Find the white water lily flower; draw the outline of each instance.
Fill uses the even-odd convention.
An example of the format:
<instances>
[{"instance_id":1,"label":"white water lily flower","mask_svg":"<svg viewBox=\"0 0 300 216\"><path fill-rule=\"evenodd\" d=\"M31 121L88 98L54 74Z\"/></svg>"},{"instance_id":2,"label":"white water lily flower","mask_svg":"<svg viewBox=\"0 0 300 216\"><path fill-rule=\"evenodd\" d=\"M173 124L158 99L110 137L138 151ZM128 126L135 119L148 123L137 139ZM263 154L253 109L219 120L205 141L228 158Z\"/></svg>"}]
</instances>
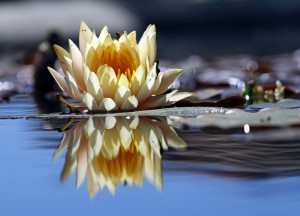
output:
<instances>
[{"instance_id":1,"label":"white water lily flower","mask_svg":"<svg viewBox=\"0 0 300 216\"><path fill-rule=\"evenodd\" d=\"M134 31L129 34L125 32L117 39L112 39L105 25L98 38L88 27L84 22L81 21L79 37L79 48L69 39L69 52L57 45L53 46L65 75L62 75L48 66L50 72L62 90L74 99L82 104L84 108L95 111L129 110L155 108L172 104L191 95L191 93L179 93L175 90L169 93L163 94L169 89L176 78L182 73L182 69L173 69L158 73L157 69L156 54L156 30L154 25L149 25L139 42L136 41L136 32Z\"/></svg>"},{"instance_id":2,"label":"white water lily flower","mask_svg":"<svg viewBox=\"0 0 300 216\"><path fill-rule=\"evenodd\" d=\"M160 152L161 148L167 150L169 146L176 148L186 148L186 143L178 137L174 129L165 122L145 117L135 117L131 118L121 117L91 117L88 119L83 119L66 132L58 148L54 154L54 159L65 149L67 149L65 164L62 173L62 179L67 179L76 168L76 178L77 188L81 185L85 177L87 182L88 189L90 197L94 197L98 190L103 190L106 186L112 194L114 194L120 182L132 185L143 185L144 176L160 190L162 189L162 174L161 157Z\"/></svg>"}]
</instances>

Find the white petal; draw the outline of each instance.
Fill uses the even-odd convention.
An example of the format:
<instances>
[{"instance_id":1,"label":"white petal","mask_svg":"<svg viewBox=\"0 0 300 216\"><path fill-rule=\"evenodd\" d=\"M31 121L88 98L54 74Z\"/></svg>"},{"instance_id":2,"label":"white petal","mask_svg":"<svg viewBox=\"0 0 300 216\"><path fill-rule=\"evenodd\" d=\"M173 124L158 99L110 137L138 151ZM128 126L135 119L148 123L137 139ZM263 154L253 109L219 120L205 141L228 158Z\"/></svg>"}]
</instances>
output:
<instances>
[{"instance_id":1,"label":"white petal","mask_svg":"<svg viewBox=\"0 0 300 216\"><path fill-rule=\"evenodd\" d=\"M156 76L156 63L155 63L149 72L143 85L141 89L137 95L137 100L138 98L140 104L141 103L144 101L152 94L155 82Z\"/></svg>"},{"instance_id":2,"label":"white petal","mask_svg":"<svg viewBox=\"0 0 300 216\"><path fill-rule=\"evenodd\" d=\"M136 31L132 31L132 32L128 34L128 37L127 35L129 42L130 40L130 43L135 50L137 50L137 46L136 35Z\"/></svg>"},{"instance_id":3,"label":"white petal","mask_svg":"<svg viewBox=\"0 0 300 216\"><path fill-rule=\"evenodd\" d=\"M156 122L157 126L159 126L159 127L163 133L167 144L172 147L175 148L186 148L187 144L180 138L179 137L173 128L165 124L160 122Z\"/></svg>"},{"instance_id":4,"label":"white petal","mask_svg":"<svg viewBox=\"0 0 300 216\"><path fill-rule=\"evenodd\" d=\"M131 90L133 95L137 95L140 90L142 86L145 81L146 73L144 68L141 64L136 70L136 71L132 79L131 84Z\"/></svg>"},{"instance_id":5,"label":"white petal","mask_svg":"<svg viewBox=\"0 0 300 216\"><path fill-rule=\"evenodd\" d=\"M85 22L81 22L80 25L79 40L79 44L80 50L82 54L82 56L85 56L85 51L88 43L90 43L92 38L92 32L86 24Z\"/></svg>"},{"instance_id":6,"label":"white petal","mask_svg":"<svg viewBox=\"0 0 300 216\"><path fill-rule=\"evenodd\" d=\"M87 87L87 83L91 72L90 71L89 67L86 66L86 64L83 64L83 72L84 82Z\"/></svg>"},{"instance_id":7,"label":"white petal","mask_svg":"<svg viewBox=\"0 0 300 216\"><path fill-rule=\"evenodd\" d=\"M88 92L85 92L83 96L83 98L82 102L87 106L89 110L99 110L99 106L98 106L96 101L94 97Z\"/></svg>"},{"instance_id":8,"label":"white petal","mask_svg":"<svg viewBox=\"0 0 300 216\"><path fill-rule=\"evenodd\" d=\"M86 175L87 167L87 145L86 141L88 140L84 139L86 140L82 140L80 146L78 150L77 157L77 173L76 184L77 188L81 185Z\"/></svg>"},{"instance_id":9,"label":"white petal","mask_svg":"<svg viewBox=\"0 0 300 216\"><path fill-rule=\"evenodd\" d=\"M126 86L122 85L118 87L114 97L114 100L117 106L120 108L123 103L131 94L130 89Z\"/></svg>"},{"instance_id":10,"label":"white petal","mask_svg":"<svg viewBox=\"0 0 300 216\"><path fill-rule=\"evenodd\" d=\"M99 36L99 41L103 44L105 39L109 33L109 31L107 26L104 26L101 31L100 35Z\"/></svg>"},{"instance_id":11,"label":"white petal","mask_svg":"<svg viewBox=\"0 0 300 216\"><path fill-rule=\"evenodd\" d=\"M96 74L92 72L89 77L87 84L87 90L95 99L98 105L100 103L103 98L103 93L99 83L98 78Z\"/></svg>"},{"instance_id":12,"label":"white petal","mask_svg":"<svg viewBox=\"0 0 300 216\"><path fill-rule=\"evenodd\" d=\"M122 117L121 119L119 119L116 125L117 130L119 134L121 143L123 146L126 151L130 146L132 139L131 130L129 126L130 125L125 124L125 123Z\"/></svg>"},{"instance_id":13,"label":"white petal","mask_svg":"<svg viewBox=\"0 0 300 216\"><path fill-rule=\"evenodd\" d=\"M146 141L145 137L140 127L137 127L133 132L135 139L136 144L138 147L140 153L144 156L147 154L148 148L148 141Z\"/></svg>"},{"instance_id":14,"label":"white petal","mask_svg":"<svg viewBox=\"0 0 300 216\"><path fill-rule=\"evenodd\" d=\"M72 95L70 95L71 97L73 94L74 99L80 102L82 101L82 95L79 90L76 82L70 73L67 70L66 75L66 82L72 94Z\"/></svg>"},{"instance_id":15,"label":"white petal","mask_svg":"<svg viewBox=\"0 0 300 216\"><path fill-rule=\"evenodd\" d=\"M168 101L171 102L176 102L191 96L194 94L190 92L179 92L177 93L171 97Z\"/></svg>"},{"instance_id":16,"label":"white petal","mask_svg":"<svg viewBox=\"0 0 300 216\"><path fill-rule=\"evenodd\" d=\"M153 96L149 98L139 106L140 108L145 109L158 107L162 107L162 106L166 105L169 100L178 90L175 90L167 94L157 95L159 96Z\"/></svg>"},{"instance_id":17,"label":"white petal","mask_svg":"<svg viewBox=\"0 0 300 216\"><path fill-rule=\"evenodd\" d=\"M61 89L61 90L65 92L69 95L71 96L72 94L66 82L65 77L50 67L48 67L48 69L51 74Z\"/></svg>"},{"instance_id":18,"label":"white petal","mask_svg":"<svg viewBox=\"0 0 300 216\"><path fill-rule=\"evenodd\" d=\"M105 129L112 129L115 125L117 121L117 119L113 116L107 116L109 117L105 117L105 121L104 126Z\"/></svg>"},{"instance_id":19,"label":"white petal","mask_svg":"<svg viewBox=\"0 0 300 216\"><path fill-rule=\"evenodd\" d=\"M110 98L103 98L102 102L100 104L100 110L111 111L116 110L118 109L115 102Z\"/></svg>"},{"instance_id":20,"label":"white petal","mask_svg":"<svg viewBox=\"0 0 300 216\"><path fill-rule=\"evenodd\" d=\"M76 45L70 40L69 41L69 48L72 61L73 65L72 63L73 72L75 79L78 84L79 88L83 91L85 90L84 79L83 80L82 66L83 62L82 55L80 51Z\"/></svg>"},{"instance_id":21,"label":"white petal","mask_svg":"<svg viewBox=\"0 0 300 216\"><path fill-rule=\"evenodd\" d=\"M121 106L121 110L132 110L137 108L138 106L138 102L137 98L133 95L128 97L124 100L124 101Z\"/></svg>"},{"instance_id":22,"label":"white petal","mask_svg":"<svg viewBox=\"0 0 300 216\"><path fill-rule=\"evenodd\" d=\"M159 95L165 92L170 88L172 84L178 76L182 74L183 71L180 69L173 69L162 72L163 74L163 76L160 85L160 87L152 94Z\"/></svg>"}]
</instances>

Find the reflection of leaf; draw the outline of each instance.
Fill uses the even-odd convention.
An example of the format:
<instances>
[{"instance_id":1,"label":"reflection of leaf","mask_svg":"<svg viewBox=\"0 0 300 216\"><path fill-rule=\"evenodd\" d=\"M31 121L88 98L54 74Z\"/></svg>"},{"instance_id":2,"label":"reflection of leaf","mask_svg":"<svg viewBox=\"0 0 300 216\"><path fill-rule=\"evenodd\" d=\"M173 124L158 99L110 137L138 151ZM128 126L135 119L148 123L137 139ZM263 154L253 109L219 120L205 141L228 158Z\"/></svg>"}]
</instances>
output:
<instances>
[{"instance_id":1,"label":"reflection of leaf","mask_svg":"<svg viewBox=\"0 0 300 216\"><path fill-rule=\"evenodd\" d=\"M101 118L91 117L80 121L70 129L66 131L62 140L58 148L54 154L55 159L63 150L68 149L65 160L65 164L61 175L62 181L71 175L72 171L76 170L76 178L77 188L81 185L86 176L89 194L92 198L98 190L102 190L106 187L114 194L120 182L132 185L142 185L145 175L158 189L162 188L161 148L167 151L168 145L174 148L181 148L186 147L185 142L180 139L174 130L167 123L169 121L161 117L162 121L145 117L118 117L110 116Z\"/></svg>"},{"instance_id":2,"label":"reflection of leaf","mask_svg":"<svg viewBox=\"0 0 300 216\"><path fill-rule=\"evenodd\" d=\"M282 108L300 108L300 100L292 99L285 99L281 101L280 101L277 103L262 103L254 104L247 106L247 108L254 109L259 109L275 107Z\"/></svg>"},{"instance_id":3,"label":"reflection of leaf","mask_svg":"<svg viewBox=\"0 0 300 216\"><path fill-rule=\"evenodd\" d=\"M200 115L195 118L188 118L180 119L180 122L183 124L194 127L202 127L215 126L223 128L227 128L243 126L247 123L250 127L253 126L285 126L295 124L300 124L300 109L294 109L290 110L275 108L271 108L269 109L264 109L258 112L254 113L244 111L236 109L229 110L223 114L216 114Z\"/></svg>"}]
</instances>

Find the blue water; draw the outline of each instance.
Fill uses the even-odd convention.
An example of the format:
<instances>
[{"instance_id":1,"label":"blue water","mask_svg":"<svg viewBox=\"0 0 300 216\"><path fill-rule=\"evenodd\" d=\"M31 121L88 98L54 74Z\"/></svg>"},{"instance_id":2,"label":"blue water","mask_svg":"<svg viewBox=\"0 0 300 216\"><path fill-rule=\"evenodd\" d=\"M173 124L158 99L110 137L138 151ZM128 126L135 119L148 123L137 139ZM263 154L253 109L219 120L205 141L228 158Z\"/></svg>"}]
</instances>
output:
<instances>
[{"instance_id":1,"label":"blue water","mask_svg":"<svg viewBox=\"0 0 300 216\"><path fill-rule=\"evenodd\" d=\"M52 156L61 139L63 134L55 129L51 129L52 122L41 120L32 120L19 119L15 120L0 120L1 149L0 154L0 216L23 215L42 215L46 216L61 215L185 215L270 215L299 215L300 205L300 176L280 177L261 179L246 179L223 177L201 173L197 173L186 170L176 171L168 169L172 161L163 161L164 170L163 175L163 188L162 193L146 180L143 187L119 186L114 196L106 189L96 195L94 199L89 198L85 181L78 190L75 184L75 175L63 183L60 182L60 176L64 161L64 155L59 156L57 160L53 161ZM32 104L24 114L38 112ZM17 108L6 112L18 115ZM19 107L13 101L10 107ZM0 115L4 113L2 105Z\"/></svg>"}]
</instances>

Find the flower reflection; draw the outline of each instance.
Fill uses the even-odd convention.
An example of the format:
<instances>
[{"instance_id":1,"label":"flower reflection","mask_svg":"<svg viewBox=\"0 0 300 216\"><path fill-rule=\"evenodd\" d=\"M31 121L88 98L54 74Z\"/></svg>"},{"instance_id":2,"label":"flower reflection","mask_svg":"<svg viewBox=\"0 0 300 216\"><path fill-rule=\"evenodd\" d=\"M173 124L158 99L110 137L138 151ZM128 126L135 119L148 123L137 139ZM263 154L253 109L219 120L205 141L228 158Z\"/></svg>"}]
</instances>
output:
<instances>
[{"instance_id":1,"label":"flower reflection","mask_svg":"<svg viewBox=\"0 0 300 216\"><path fill-rule=\"evenodd\" d=\"M144 176L159 189L162 189L162 179L161 148L166 151L169 146L175 148L184 148L186 145L184 141L180 139L173 128L167 124L168 119L152 119L145 117L90 117L79 122L70 129L66 131L58 148L54 154L55 159L64 149L68 149L66 156L64 167L62 171L61 178L63 180L69 177L74 169L76 172L76 183L78 188L86 178L89 195L92 197L99 191L107 187L112 194L114 194L120 182L124 184L135 185L143 185Z\"/></svg>"}]
</instances>

